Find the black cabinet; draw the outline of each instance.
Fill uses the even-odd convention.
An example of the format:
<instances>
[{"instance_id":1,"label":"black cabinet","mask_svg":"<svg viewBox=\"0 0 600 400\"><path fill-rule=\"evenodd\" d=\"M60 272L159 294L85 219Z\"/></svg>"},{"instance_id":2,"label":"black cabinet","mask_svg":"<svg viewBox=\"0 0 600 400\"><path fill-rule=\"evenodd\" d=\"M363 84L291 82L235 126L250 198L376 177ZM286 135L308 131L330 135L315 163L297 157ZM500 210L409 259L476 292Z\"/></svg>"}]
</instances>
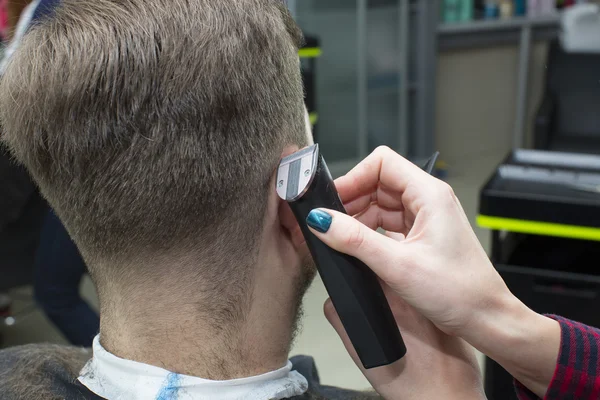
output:
<instances>
[{"instance_id":1,"label":"black cabinet","mask_svg":"<svg viewBox=\"0 0 600 400\"><path fill-rule=\"evenodd\" d=\"M493 262L512 293L536 312L546 314L554 314L595 326L600 326L600 278L600 242L523 234L494 232L493 251ZM511 376L500 366L492 360L486 358L486 368L485 389L489 400L517 400Z\"/></svg>"}]
</instances>

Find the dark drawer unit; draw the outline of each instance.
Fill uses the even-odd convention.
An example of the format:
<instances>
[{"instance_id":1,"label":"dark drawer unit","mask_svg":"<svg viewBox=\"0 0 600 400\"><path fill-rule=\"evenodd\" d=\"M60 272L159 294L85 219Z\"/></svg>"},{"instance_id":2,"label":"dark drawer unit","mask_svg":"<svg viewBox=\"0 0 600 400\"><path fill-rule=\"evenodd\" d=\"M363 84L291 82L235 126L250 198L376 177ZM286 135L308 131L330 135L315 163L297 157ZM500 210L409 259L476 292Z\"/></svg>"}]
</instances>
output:
<instances>
[{"instance_id":1,"label":"dark drawer unit","mask_svg":"<svg viewBox=\"0 0 600 400\"><path fill-rule=\"evenodd\" d=\"M493 245L497 259L493 259L495 266L513 294L536 312L544 314L555 314L594 326L600 326L600 265L598 261L600 256L600 242L534 235L508 233L501 235L495 231ZM517 400L511 376L500 366L491 359L486 359L486 369L485 386L488 400Z\"/></svg>"},{"instance_id":2,"label":"dark drawer unit","mask_svg":"<svg viewBox=\"0 0 600 400\"><path fill-rule=\"evenodd\" d=\"M515 150L497 168L481 190L478 221L480 226L490 229L492 234L491 259L512 293L536 312L544 314L555 314L594 326L600 326L600 220L600 156L541 151ZM485 392L490 400L517 400L511 376L492 360L486 359Z\"/></svg>"},{"instance_id":3,"label":"dark drawer unit","mask_svg":"<svg viewBox=\"0 0 600 400\"><path fill-rule=\"evenodd\" d=\"M530 235L520 235L514 248L505 262L497 262L497 268L501 273L510 289L529 306L538 312L558 314L600 327L600 313L592 313L593 308L600 311L600 285L600 242Z\"/></svg>"}]
</instances>

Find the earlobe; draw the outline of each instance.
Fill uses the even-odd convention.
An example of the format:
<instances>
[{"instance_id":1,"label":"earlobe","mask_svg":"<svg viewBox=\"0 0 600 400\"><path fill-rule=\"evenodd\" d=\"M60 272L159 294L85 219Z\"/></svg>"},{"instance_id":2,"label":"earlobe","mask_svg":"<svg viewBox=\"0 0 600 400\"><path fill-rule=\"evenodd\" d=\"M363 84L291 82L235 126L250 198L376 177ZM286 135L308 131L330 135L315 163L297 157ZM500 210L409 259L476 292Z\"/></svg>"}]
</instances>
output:
<instances>
[{"instance_id":1,"label":"earlobe","mask_svg":"<svg viewBox=\"0 0 600 400\"><path fill-rule=\"evenodd\" d=\"M289 236L291 240L294 247L298 250L306 246L304 237L302 233L299 225L288 204L283 200L281 200L278 213L279 213L279 220L282 228Z\"/></svg>"}]
</instances>

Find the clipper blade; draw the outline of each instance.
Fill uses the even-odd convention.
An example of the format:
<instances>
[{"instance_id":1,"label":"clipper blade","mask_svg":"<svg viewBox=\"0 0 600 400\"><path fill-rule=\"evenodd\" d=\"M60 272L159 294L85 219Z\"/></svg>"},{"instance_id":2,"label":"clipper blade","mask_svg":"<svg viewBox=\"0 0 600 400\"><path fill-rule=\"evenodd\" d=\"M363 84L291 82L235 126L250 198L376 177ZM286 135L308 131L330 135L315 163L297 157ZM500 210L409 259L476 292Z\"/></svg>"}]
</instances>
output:
<instances>
[{"instance_id":1,"label":"clipper blade","mask_svg":"<svg viewBox=\"0 0 600 400\"><path fill-rule=\"evenodd\" d=\"M282 159L278 168L276 188L279 197L289 202L295 201L303 195L307 191L315 176L318 163L319 154L318 143L305 148L289 156Z\"/></svg>"}]
</instances>

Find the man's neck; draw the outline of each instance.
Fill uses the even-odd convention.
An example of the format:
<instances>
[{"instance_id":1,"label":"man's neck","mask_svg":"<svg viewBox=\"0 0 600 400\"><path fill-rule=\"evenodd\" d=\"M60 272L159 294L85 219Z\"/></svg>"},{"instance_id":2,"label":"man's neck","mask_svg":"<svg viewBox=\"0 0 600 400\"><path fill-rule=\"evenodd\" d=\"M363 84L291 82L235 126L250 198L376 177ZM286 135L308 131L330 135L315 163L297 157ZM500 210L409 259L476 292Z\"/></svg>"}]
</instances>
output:
<instances>
[{"instance_id":1,"label":"man's neck","mask_svg":"<svg viewBox=\"0 0 600 400\"><path fill-rule=\"evenodd\" d=\"M202 306L201 302L167 304L160 297L136 302L139 306L120 307L116 309L102 310L100 339L103 347L116 356L163 368L172 372L214 380L225 380L258 375L281 368L286 364L293 334L295 318L298 311L297 300L290 299L290 294L280 290L272 293L254 293L249 310L241 321L234 323L215 324L215 319L208 320L198 311Z\"/></svg>"}]
</instances>

